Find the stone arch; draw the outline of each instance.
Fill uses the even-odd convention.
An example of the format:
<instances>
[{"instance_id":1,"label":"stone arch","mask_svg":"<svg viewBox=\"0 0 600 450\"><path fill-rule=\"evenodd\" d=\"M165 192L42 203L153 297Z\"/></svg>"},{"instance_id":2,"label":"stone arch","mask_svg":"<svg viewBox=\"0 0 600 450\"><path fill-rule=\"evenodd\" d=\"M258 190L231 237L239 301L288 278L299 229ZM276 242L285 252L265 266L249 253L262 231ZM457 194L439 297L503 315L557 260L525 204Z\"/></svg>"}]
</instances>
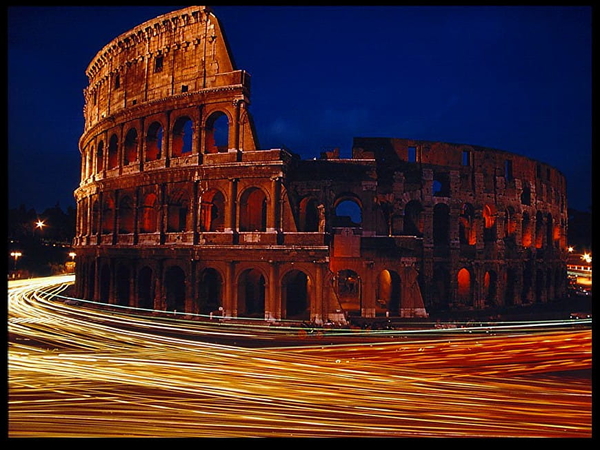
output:
<instances>
[{"instance_id":1,"label":"stone arch","mask_svg":"<svg viewBox=\"0 0 600 450\"><path fill-rule=\"evenodd\" d=\"M205 153L212 153L227 152L229 147L229 129L231 121L227 114L221 111L214 111L207 119L205 125Z\"/></svg>"},{"instance_id":2,"label":"stone arch","mask_svg":"<svg viewBox=\"0 0 600 450\"><path fill-rule=\"evenodd\" d=\"M284 317L288 319L303 320L309 319L310 308L311 304L310 291L310 278L304 271L296 269L291 269L281 278L281 292L282 304L284 312Z\"/></svg>"},{"instance_id":3,"label":"stone arch","mask_svg":"<svg viewBox=\"0 0 600 450\"><path fill-rule=\"evenodd\" d=\"M522 215L522 247L530 247L532 243L532 226L530 217L528 212L524 212Z\"/></svg>"},{"instance_id":4,"label":"stone arch","mask_svg":"<svg viewBox=\"0 0 600 450\"><path fill-rule=\"evenodd\" d=\"M118 138L116 134L112 134L109 140L108 151L108 169L113 169L118 167Z\"/></svg>"},{"instance_id":5,"label":"stone arch","mask_svg":"<svg viewBox=\"0 0 600 450\"><path fill-rule=\"evenodd\" d=\"M198 310L200 314L210 314L218 311L223 305L223 278L220 272L216 269L208 267L202 270L199 276L198 293Z\"/></svg>"},{"instance_id":6,"label":"stone arch","mask_svg":"<svg viewBox=\"0 0 600 450\"><path fill-rule=\"evenodd\" d=\"M223 231L225 224L225 207L226 209L225 197L221 191L217 189L212 189L203 193L201 197L200 214L199 224L201 231L208 232Z\"/></svg>"},{"instance_id":7,"label":"stone arch","mask_svg":"<svg viewBox=\"0 0 600 450\"><path fill-rule=\"evenodd\" d=\"M186 190L180 189L173 192L172 196L169 196L167 208L167 232L179 232L187 230L187 218L189 210L189 196Z\"/></svg>"},{"instance_id":8,"label":"stone arch","mask_svg":"<svg viewBox=\"0 0 600 450\"><path fill-rule=\"evenodd\" d=\"M109 303L110 299L111 277L111 272L110 267L108 263L103 263L100 270L99 285L99 298L100 302L105 303Z\"/></svg>"},{"instance_id":9,"label":"stone arch","mask_svg":"<svg viewBox=\"0 0 600 450\"><path fill-rule=\"evenodd\" d=\"M134 208L132 199L129 195L125 195L120 198L119 202L118 217L118 227L119 233L123 234L134 233Z\"/></svg>"},{"instance_id":10,"label":"stone arch","mask_svg":"<svg viewBox=\"0 0 600 450\"><path fill-rule=\"evenodd\" d=\"M266 231L267 223L267 197L262 189L255 187L246 188L240 197L239 208L239 228L241 232L256 231L262 232Z\"/></svg>"},{"instance_id":11,"label":"stone arch","mask_svg":"<svg viewBox=\"0 0 600 450\"><path fill-rule=\"evenodd\" d=\"M114 230L115 201L112 195L106 195L103 201L102 216L102 234L111 234Z\"/></svg>"},{"instance_id":12,"label":"stone arch","mask_svg":"<svg viewBox=\"0 0 600 450\"><path fill-rule=\"evenodd\" d=\"M124 149L124 159L123 164L128 165L138 160L139 156L138 157L139 153L138 149L139 145L138 138L138 133L136 128L130 128L125 136Z\"/></svg>"},{"instance_id":13,"label":"stone arch","mask_svg":"<svg viewBox=\"0 0 600 450\"><path fill-rule=\"evenodd\" d=\"M475 210L472 204L468 203L464 203L462 207L461 213L459 217L459 239L461 244L468 245L476 245L476 229L474 225L475 215Z\"/></svg>"},{"instance_id":14,"label":"stone arch","mask_svg":"<svg viewBox=\"0 0 600 450\"><path fill-rule=\"evenodd\" d=\"M157 216L158 218L157 210L158 198L155 193L149 193L144 196L141 206L140 223L140 233L152 233L157 231Z\"/></svg>"},{"instance_id":15,"label":"stone arch","mask_svg":"<svg viewBox=\"0 0 600 450\"><path fill-rule=\"evenodd\" d=\"M544 216L541 211L537 211L535 219L535 247L539 249L543 247L544 233L545 229L544 220Z\"/></svg>"},{"instance_id":16,"label":"stone arch","mask_svg":"<svg viewBox=\"0 0 600 450\"><path fill-rule=\"evenodd\" d=\"M446 267L438 266L434 268L433 277L431 281L431 308L433 311L446 310L449 308L451 300L451 283L450 274Z\"/></svg>"},{"instance_id":17,"label":"stone arch","mask_svg":"<svg viewBox=\"0 0 600 450\"><path fill-rule=\"evenodd\" d=\"M473 306L473 276L470 270L464 267L457 272L457 302L464 306Z\"/></svg>"},{"instance_id":18,"label":"stone arch","mask_svg":"<svg viewBox=\"0 0 600 450\"><path fill-rule=\"evenodd\" d=\"M239 276L238 281L238 315L250 317L264 317L266 293L266 279L263 273L259 270L254 268L244 270Z\"/></svg>"},{"instance_id":19,"label":"stone arch","mask_svg":"<svg viewBox=\"0 0 600 450\"><path fill-rule=\"evenodd\" d=\"M450 209L448 205L444 203L437 203L433 209L433 240L434 246L444 246L449 244L450 216Z\"/></svg>"},{"instance_id":20,"label":"stone arch","mask_svg":"<svg viewBox=\"0 0 600 450\"><path fill-rule=\"evenodd\" d=\"M334 203L334 227L358 227L362 226L362 204L359 198L353 194L343 194L338 196Z\"/></svg>"},{"instance_id":21,"label":"stone arch","mask_svg":"<svg viewBox=\"0 0 600 450\"><path fill-rule=\"evenodd\" d=\"M130 306L130 299L131 273L130 269L128 265L124 263L120 263L117 268L115 275L115 281L116 285L115 288L116 298L115 300L117 305L124 306Z\"/></svg>"},{"instance_id":22,"label":"stone arch","mask_svg":"<svg viewBox=\"0 0 600 450\"><path fill-rule=\"evenodd\" d=\"M154 309L154 299L155 295L154 280L154 273L151 267L147 266L143 266L138 273L137 286L137 300L139 308L150 309Z\"/></svg>"},{"instance_id":23,"label":"stone arch","mask_svg":"<svg viewBox=\"0 0 600 450\"><path fill-rule=\"evenodd\" d=\"M173 126L172 135L172 144L171 157L179 157L192 153L194 129L192 120L189 116L185 115L177 118Z\"/></svg>"},{"instance_id":24,"label":"stone arch","mask_svg":"<svg viewBox=\"0 0 600 450\"><path fill-rule=\"evenodd\" d=\"M497 214L496 213L496 207L492 204L485 204L482 211L484 226L484 231L483 238L484 242L495 242L497 238L496 221Z\"/></svg>"},{"instance_id":25,"label":"stone arch","mask_svg":"<svg viewBox=\"0 0 600 450\"><path fill-rule=\"evenodd\" d=\"M483 283L485 300L486 306L498 306L498 297L497 299L498 291L498 277L496 272L492 270L485 271Z\"/></svg>"},{"instance_id":26,"label":"stone arch","mask_svg":"<svg viewBox=\"0 0 600 450\"><path fill-rule=\"evenodd\" d=\"M342 309L351 315L355 315L360 314L361 309L362 285L361 279L358 273L350 269L344 269L337 272L336 277L336 292Z\"/></svg>"},{"instance_id":27,"label":"stone arch","mask_svg":"<svg viewBox=\"0 0 600 450\"><path fill-rule=\"evenodd\" d=\"M511 306L515 305L516 294L516 290L518 278L517 270L512 267L508 267L506 271L504 287L504 306Z\"/></svg>"},{"instance_id":28,"label":"stone arch","mask_svg":"<svg viewBox=\"0 0 600 450\"><path fill-rule=\"evenodd\" d=\"M319 231L321 216L319 209L319 202L315 197L307 196L300 201L299 208L299 229L303 232L315 232Z\"/></svg>"},{"instance_id":29,"label":"stone arch","mask_svg":"<svg viewBox=\"0 0 600 450\"><path fill-rule=\"evenodd\" d=\"M421 202L417 200L409 200L404 207L404 234L420 237L423 235L423 214L422 216L423 208Z\"/></svg>"},{"instance_id":30,"label":"stone arch","mask_svg":"<svg viewBox=\"0 0 600 450\"><path fill-rule=\"evenodd\" d=\"M96 152L96 173L101 173L104 169L104 142L102 139L98 144L98 146Z\"/></svg>"},{"instance_id":31,"label":"stone arch","mask_svg":"<svg viewBox=\"0 0 600 450\"><path fill-rule=\"evenodd\" d=\"M186 275L184 270L178 265L171 265L165 270L164 277L164 282L166 309L168 311L185 311L186 289Z\"/></svg>"},{"instance_id":32,"label":"stone arch","mask_svg":"<svg viewBox=\"0 0 600 450\"><path fill-rule=\"evenodd\" d=\"M398 315L400 311L401 299L401 279L398 273L392 270L384 269L377 275L377 288L376 295L377 307L386 311L393 315Z\"/></svg>"},{"instance_id":33,"label":"stone arch","mask_svg":"<svg viewBox=\"0 0 600 450\"><path fill-rule=\"evenodd\" d=\"M154 161L159 159L162 157L162 153L164 134L164 129L161 123L155 120L148 128L146 135L146 141L145 160L149 162L150 161Z\"/></svg>"}]
</instances>

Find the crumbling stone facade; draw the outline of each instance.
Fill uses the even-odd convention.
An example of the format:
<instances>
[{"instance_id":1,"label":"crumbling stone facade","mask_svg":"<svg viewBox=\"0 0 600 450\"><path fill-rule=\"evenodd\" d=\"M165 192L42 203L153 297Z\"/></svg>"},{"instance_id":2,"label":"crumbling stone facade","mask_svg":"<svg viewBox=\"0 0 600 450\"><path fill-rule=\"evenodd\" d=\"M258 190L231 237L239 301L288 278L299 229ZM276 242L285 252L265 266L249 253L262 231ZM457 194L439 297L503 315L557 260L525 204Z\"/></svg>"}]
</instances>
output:
<instances>
[{"instance_id":1,"label":"crumbling stone facade","mask_svg":"<svg viewBox=\"0 0 600 450\"><path fill-rule=\"evenodd\" d=\"M78 211L76 289L80 297L102 302L151 309L274 320L343 321L355 317L422 317L442 311L548 302L565 294L566 185L563 174L550 166L512 153L468 145L389 138L354 138L352 158L340 158L337 151L326 152L317 160L304 160L283 149L260 150L249 111L250 75L235 68L217 19L207 7L190 7L155 18L117 37L98 53L87 69L89 84L85 91L85 129L80 140L82 182L75 193Z\"/></svg>"}]
</instances>

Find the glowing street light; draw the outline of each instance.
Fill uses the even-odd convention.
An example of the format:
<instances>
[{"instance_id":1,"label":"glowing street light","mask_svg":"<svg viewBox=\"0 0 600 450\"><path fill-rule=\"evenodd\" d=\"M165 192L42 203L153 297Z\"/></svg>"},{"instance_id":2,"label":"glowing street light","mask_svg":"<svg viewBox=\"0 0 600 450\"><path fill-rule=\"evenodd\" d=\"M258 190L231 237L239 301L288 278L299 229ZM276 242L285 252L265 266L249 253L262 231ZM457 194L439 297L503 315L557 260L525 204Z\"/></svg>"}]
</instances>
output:
<instances>
[{"instance_id":1,"label":"glowing street light","mask_svg":"<svg viewBox=\"0 0 600 450\"><path fill-rule=\"evenodd\" d=\"M581 258L583 260L588 263L590 263L592 262L592 258L591 254L585 253L584 253Z\"/></svg>"},{"instance_id":2,"label":"glowing street light","mask_svg":"<svg viewBox=\"0 0 600 450\"><path fill-rule=\"evenodd\" d=\"M73 261L76 255L76 253L74 252L70 252L68 255L70 256Z\"/></svg>"},{"instance_id":3,"label":"glowing street light","mask_svg":"<svg viewBox=\"0 0 600 450\"><path fill-rule=\"evenodd\" d=\"M10 254L14 259L14 270L18 269L17 268L17 262L18 258L22 256L22 253L18 251L14 251L16 252L11 252Z\"/></svg>"},{"instance_id":4,"label":"glowing street light","mask_svg":"<svg viewBox=\"0 0 600 450\"><path fill-rule=\"evenodd\" d=\"M42 220L38 219L38 221L36 223L36 228L43 229L44 226L46 225Z\"/></svg>"}]
</instances>

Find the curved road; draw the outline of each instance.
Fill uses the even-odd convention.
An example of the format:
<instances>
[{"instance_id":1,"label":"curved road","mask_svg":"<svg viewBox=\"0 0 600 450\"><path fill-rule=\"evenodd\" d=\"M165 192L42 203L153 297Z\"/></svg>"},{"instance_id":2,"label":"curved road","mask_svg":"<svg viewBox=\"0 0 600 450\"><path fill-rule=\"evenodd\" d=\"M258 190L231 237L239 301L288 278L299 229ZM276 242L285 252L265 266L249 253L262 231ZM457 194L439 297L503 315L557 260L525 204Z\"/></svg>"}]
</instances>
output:
<instances>
[{"instance_id":1,"label":"curved road","mask_svg":"<svg viewBox=\"0 0 600 450\"><path fill-rule=\"evenodd\" d=\"M53 277L9 283L9 437L591 437L591 321L487 325L483 328L380 332L327 331L305 335L307 330L237 323L210 323L88 307L60 296L73 277Z\"/></svg>"}]
</instances>

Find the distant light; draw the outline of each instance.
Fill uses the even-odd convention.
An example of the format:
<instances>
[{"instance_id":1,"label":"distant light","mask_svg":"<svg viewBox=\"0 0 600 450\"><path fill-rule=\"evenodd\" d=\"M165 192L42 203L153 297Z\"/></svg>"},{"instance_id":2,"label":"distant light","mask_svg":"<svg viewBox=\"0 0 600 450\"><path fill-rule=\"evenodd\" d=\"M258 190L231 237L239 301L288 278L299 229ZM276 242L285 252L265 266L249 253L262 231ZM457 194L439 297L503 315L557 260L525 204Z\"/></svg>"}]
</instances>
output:
<instances>
[{"instance_id":1,"label":"distant light","mask_svg":"<svg viewBox=\"0 0 600 450\"><path fill-rule=\"evenodd\" d=\"M569 246L567 250L568 250L568 252L572 253L574 251L574 247L573 246Z\"/></svg>"},{"instance_id":2,"label":"distant light","mask_svg":"<svg viewBox=\"0 0 600 450\"><path fill-rule=\"evenodd\" d=\"M592 256L590 254L586 253L584 253L581 258L583 260L587 262L587 263L591 263L592 261Z\"/></svg>"},{"instance_id":3,"label":"distant light","mask_svg":"<svg viewBox=\"0 0 600 450\"><path fill-rule=\"evenodd\" d=\"M42 220L38 220L36 223L36 227L42 229L45 225L45 224Z\"/></svg>"}]
</instances>

